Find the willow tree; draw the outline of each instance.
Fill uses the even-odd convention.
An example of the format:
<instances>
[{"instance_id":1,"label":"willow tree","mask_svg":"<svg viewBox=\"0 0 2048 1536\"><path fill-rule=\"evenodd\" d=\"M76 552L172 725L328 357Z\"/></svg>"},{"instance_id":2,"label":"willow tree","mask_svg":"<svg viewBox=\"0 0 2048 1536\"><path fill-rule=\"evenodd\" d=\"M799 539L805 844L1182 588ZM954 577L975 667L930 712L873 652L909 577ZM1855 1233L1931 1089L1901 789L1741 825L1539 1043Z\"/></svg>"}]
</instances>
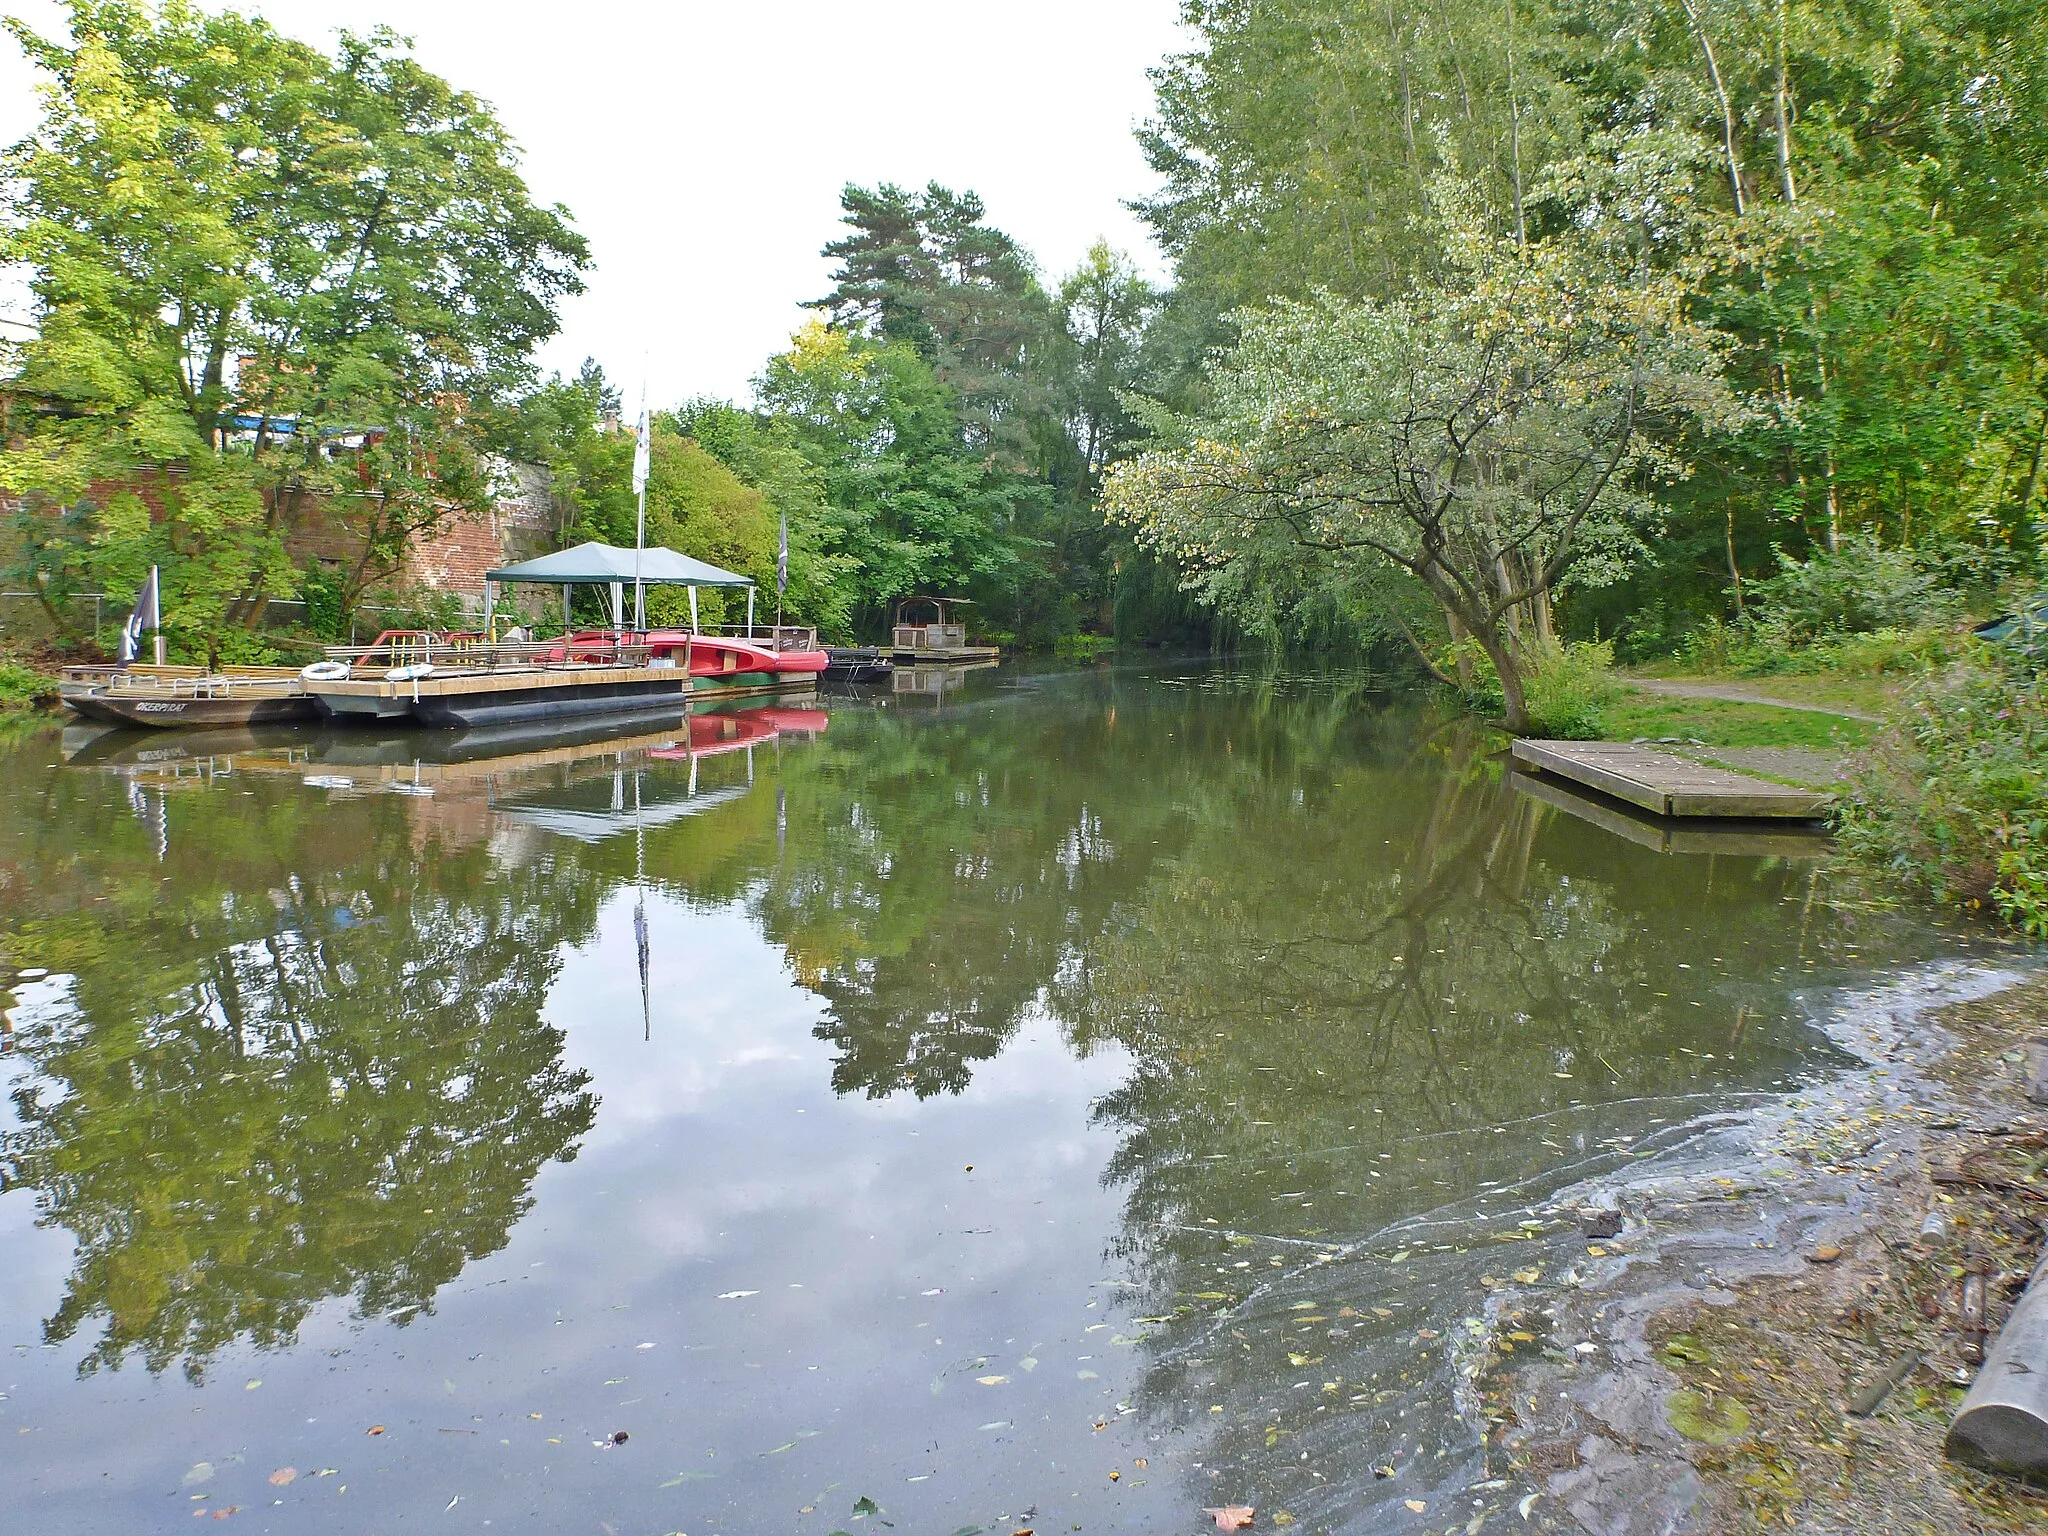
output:
<instances>
[{"instance_id":1,"label":"willow tree","mask_svg":"<svg viewBox=\"0 0 2048 1536\"><path fill-rule=\"evenodd\" d=\"M1527 729L1524 683L1537 645L1551 638L1551 598L1564 587L1615 581L1646 555L1658 512L1650 488L1683 473L1686 430L1740 414L1722 382L1715 338L1687 314L1701 267L1713 259L1687 210L1687 180L1677 158L1643 148L1580 164L1546 188L1554 235L1525 242L1487 213L1470 185L1439 177L1433 188L1445 279L1386 302L1323 293L1239 311L1240 342L1212 368L1213 403L1201 418L1166 422L1167 444L1116 468L1107 489L1110 512L1182 569L1194 590L1224 606L1247 607L1276 575L1298 587L1349 577L1369 589L1392 575L1428 593L1453 638L1475 641L1498 673L1510 729Z\"/></svg>"}]
</instances>

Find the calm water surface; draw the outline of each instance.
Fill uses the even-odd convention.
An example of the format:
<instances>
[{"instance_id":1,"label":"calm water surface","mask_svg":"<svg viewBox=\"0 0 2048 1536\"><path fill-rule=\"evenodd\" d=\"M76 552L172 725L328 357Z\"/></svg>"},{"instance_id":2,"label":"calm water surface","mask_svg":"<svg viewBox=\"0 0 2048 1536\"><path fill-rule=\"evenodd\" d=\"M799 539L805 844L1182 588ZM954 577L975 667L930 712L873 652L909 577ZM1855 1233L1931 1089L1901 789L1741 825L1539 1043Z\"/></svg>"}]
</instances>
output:
<instances>
[{"instance_id":1,"label":"calm water surface","mask_svg":"<svg viewBox=\"0 0 2048 1536\"><path fill-rule=\"evenodd\" d=\"M189 1531L196 1516L272 1531L818 1532L1211 1530L1202 1506L1248 1503L1308 1530L1450 1530L1515 1499L1458 1384L1470 1319L1511 1270L1554 1278L1585 1252L1559 1230L1503 1246L1546 1194L1681 1138L1685 1124L1843 1065L1809 1019L1829 993L1954 947L1927 928L1840 902L1812 858L1661 853L1518 793L1475 732L1345 677L1159 668L1054 676L983 672L944 697L883 695L577 736L172 738L0 742L0 1080L0 1481L20 1530Z\"/></svg>"}]
</instances>

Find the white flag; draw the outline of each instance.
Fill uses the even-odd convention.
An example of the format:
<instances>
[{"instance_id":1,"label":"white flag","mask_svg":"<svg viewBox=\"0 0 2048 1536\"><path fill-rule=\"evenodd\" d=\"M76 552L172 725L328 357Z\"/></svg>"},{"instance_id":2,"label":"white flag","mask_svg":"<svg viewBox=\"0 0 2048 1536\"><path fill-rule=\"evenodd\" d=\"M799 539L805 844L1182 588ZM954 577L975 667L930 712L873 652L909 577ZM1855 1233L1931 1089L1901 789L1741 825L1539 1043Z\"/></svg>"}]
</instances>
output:
<instances>
[{"instance_id":1,"label":"white flag","mask_svg":"<svg viewBox=\"0 0 2048 1536\"><path fill-rule=\"evenodd\" d=\"M644 492L649 477L650 455L650 417L644 406L638 418L636 447L632 475L633 490L637 496Z\"/></svg>"}]
</instances>

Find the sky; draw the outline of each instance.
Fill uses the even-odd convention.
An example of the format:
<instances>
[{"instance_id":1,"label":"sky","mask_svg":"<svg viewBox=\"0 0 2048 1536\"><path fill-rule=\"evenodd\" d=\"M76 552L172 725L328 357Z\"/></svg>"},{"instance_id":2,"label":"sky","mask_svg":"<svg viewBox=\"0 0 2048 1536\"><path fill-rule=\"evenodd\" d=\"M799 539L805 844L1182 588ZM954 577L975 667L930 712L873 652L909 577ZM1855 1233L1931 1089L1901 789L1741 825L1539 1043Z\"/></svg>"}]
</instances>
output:
<instances>
[{"instance_id":1,"label":"sky","mask_svg":"<svg viewBox=\"0 0 2048 1536\"><path fill-rule=\"evenodd\" d=\"M523 150L526 181L538 201L565 203L593 248L587 293L564 304L562 333L541 354L542 367L569 372L594 355L633 406L643 381L656 407L701 394L743 399L762 363L806 317L800 303L828 292L830 266L817 251L838 233L838 192L847 183L936 181L981 193L992 221L1032 250L1049 280L1076 265L1097 237L1131 253L1157 277L1165 267L1124 202L1154 185L1132 133L1153 107L1147 70L1182 45L1177 0L1045 0L1003 8L969 0L760 0L568 7L504 0L254 0L238 8L262 13L284 33L328 47L336 29L386 25L411 38L425 66L490 102ZM11 40L0 39L0 142L15 142L35 125L34 75ZM46 34L62 34L62 10L51 0L13 0L7 9ZM22 313L19 289L0 294L0 316Z\"/></svg>"}]
</instances>

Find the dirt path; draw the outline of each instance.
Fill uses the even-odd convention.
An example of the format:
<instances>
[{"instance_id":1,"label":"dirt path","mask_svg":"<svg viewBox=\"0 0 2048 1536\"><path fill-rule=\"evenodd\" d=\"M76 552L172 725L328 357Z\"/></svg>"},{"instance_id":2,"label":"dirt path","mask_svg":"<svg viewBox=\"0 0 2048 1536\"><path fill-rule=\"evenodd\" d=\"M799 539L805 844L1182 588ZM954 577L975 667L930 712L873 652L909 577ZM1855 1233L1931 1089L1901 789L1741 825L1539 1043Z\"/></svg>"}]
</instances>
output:
<instances>
[{"instance_id":1,"label":"dirt path","mask_svg":"<svg viewBox=\"0 0 2048 1536\"><path fill-rule=\"evenodd\" d=\"M1880 717L1844 708L1782 699L1740 685L1643 678L1626 678L1627 685L1635 689L1675 697L1710 699L1770 706L1804 712L1819 713L1869 723L1880 723Z\"/></svg>"}]
</instances>

